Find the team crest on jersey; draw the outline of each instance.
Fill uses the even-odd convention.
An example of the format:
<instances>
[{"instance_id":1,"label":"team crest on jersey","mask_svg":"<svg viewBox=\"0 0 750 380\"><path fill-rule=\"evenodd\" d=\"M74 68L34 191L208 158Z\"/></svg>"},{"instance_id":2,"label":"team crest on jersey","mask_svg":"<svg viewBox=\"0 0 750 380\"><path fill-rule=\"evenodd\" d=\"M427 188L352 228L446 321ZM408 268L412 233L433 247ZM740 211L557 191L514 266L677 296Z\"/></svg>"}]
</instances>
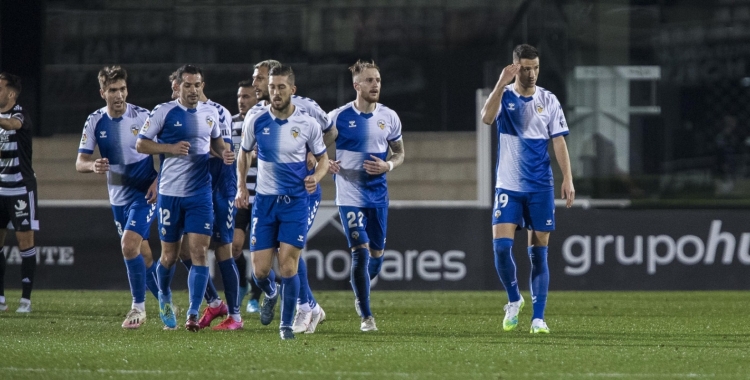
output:
<instances>
[{"instance_id":1,"label":"team crest on jersey","mask_svg":"<svg viewBox=\"0 0 750 380\"><path fill-rule=\"evenodd\" d=\"M542 105L543 104L537 103L535 106L537 112L540 114L544 111L544 109Z\"/></svg>"},{"instance_id":2,"label":"team crest on jersey","mask_svg":"<svg viewBox=\"0 0 750 380\"><path fill-rule=\"evenodd\" d=\"M134 136L137 136L139 132L139 128L138 125L135 124L130 127L131 131Z\"/></svg>"},{"instance_id":3,"label":"team crest on jersey","mask_svg":"<svg viewBox=\"0 0 750 380\"><path fill-rule=\"evenodd\" d=\"M358 239L360 235L359 235L358 231L353 231L351 234L352 238L354 239Z\"/></svg>"},{"instance_id":4,"label":"team crest on jersey","mask_svg":"<svg viewBox=\"0 0 750 380\"><path fill-rule=\"evenodd\" d=\"M297 138L298 137L300 133L300 129L299 128L295 126L296 127L292 127L291 132L292 136L295 138Z\"/></svg>"},{"instance_id":5,"label":"team crest on jersey","mask_svg":"<svg viewBox=\"0 0 750 380\"><path fill-rule=\"evenodd\" d=\"M212 128L215 122L211 116L207 116L206 118L206 122L210 128Z\"/></svg>"},{"instance_id":6,"label":"team crest on jersey","mask_svg":"<svg viewBox=\"0 0 750 380\"><path fill-rule=\"evenodd\" d=\"M515 110L515 104L513 103L509 103L508 105L508 109L512 111Z\"/></svg>"},{"instance_id":7,"label":"team crest on jersey","mask_svg":"<svg viewBox=\"0 0 750 380\"><path fill-rule=\"evenodd\" d=\"M386 125L384 120L378 120L377 124L380 129L383 130L385 129Z\"/></svg>"},{"instance_id":8,"label":"team crest on jersey","mask_svg":"<svg viewBox=\"0 0 750 380\"><path fill-rule=\"evenodd\" d=\"M148 130L150 126L150 119L151 118L147 119L145 123L141 129L141 133L143 133L145 134Z\"/></svg>"}]
</instances>

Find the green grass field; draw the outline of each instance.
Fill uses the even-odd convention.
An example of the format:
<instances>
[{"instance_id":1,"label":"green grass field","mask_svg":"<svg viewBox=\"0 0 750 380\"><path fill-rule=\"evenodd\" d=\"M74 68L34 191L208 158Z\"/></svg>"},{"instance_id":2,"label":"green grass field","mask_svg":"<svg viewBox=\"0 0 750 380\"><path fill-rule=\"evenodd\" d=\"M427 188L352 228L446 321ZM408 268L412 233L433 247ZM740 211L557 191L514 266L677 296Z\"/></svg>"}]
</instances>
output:
<instances>
[{"instance_id":1,"label":"green grass field","mask_svg":"<svg viewBox=\"0 0 750 380\"><path fill-rule=\"evenodd\" d=\"M518 331L502 332L504 292L373 292L373 307L380 332L361 333L350 292L317 292L316 296L328 315L315 334L298 334L296 341L279 341L277 315L271 326L260 326L257 314L245 315L245 330L234 332L198 331L162 331L157 304L151 296L147 301L148 322L139 330L125 331L119 326L129 305L129 293L109 291L36 291L33 296L33 311L29 316L14 313L19 291L8 291L9 310L0 314L0 379L42 378L195 378L212 379L247 378L262 379L282 378L315 379L348 378L467 379L572 379L587 378L658 379L699 378L719 379L750 378L750 292L550 292L546 319L553 333L544 337L529 334L530 301L524 309ZM187 292L178 292L173 296L178 305L186 305Z\"/></svg>"}]
</instances>

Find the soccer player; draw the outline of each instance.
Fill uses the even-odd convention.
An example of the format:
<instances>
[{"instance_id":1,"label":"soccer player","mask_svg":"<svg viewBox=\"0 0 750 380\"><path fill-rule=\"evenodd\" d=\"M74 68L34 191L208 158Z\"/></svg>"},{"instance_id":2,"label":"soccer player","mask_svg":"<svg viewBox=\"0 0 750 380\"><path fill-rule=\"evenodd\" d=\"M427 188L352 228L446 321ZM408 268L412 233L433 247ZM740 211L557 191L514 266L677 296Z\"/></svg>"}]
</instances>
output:
<instances>
[{"instance_id":1,"label":"soccer player","mask_svg":"<svg viewBox=\"0 0 750 380\"><path fill-rule=\"evenodd\" d=\"M336 137L336 160L330 163L336 186L336 203L352 255L351 282L355 297L355 307L361 318L360 330L365 331L378 331L370 307L370 280L378 275L382 266L386 235L389 198L387 188L386 173L401 165L405 157L401 122L396 112L378 102L381 89L381 78L378 66L374 63L358 60L350 69L356 94L355 100L333 111L329 115L331 133ZM386 162L390 147L392 155Z\"/></svg>"},{"instance_id":2,"label":"soccer player","mask_svg":"<svg viewBox=\"0 0 750 380\"><path fill-rule=\"evenodd\" d=\"M34 231L39 231L39 222L36 218L37 198L37 186L35 174L32 165L32 122L27 112L17 101L22 89L20 77L4 72L0 74L0 152L0 232L0 243L5 241L8 223L12 221L22 258L21 266L22 294L17 313L31 313L31 294L37 261L34 239ZM7 310L4 292L4 279L6 260L4 253L0 256L0 311Z\"/></svg>"},{"instance_id":3,"label":"soccer player","mask_svg":"<svg viewBox=\"0 0 750 380\"><path fill-rule=\"evenodd\" d=\"M325 320L325 313L315 299L309 286L306 263L301 256L298 265L298 275L300 279L300 290L297 308L298 311L293 328L294 332L314 333L317 325ZM262 110L270 101L268 89L268 74L270 70L281 65L277 60L267 60L256 64L253 76L253 82L259 102L250 112L251 114L258 110ZM311 99L293 95L290 102L302 112L316 119L322 131L327 128L328 121L326 113ZM309 196L309 206L310 214L308 220L308 228L313 224L322 196L321 188L318 184L315 192ZM268 324L273 318L273 304L265 304L265 311L261 306L261 323ZM307 161L308 165L308 174L312 175L315 170L316 158L308 151ZM335 137L326 131L323 137L326 146L330 145ZM275 274L271 271L269 275L274 278Z\"/></svg>"},{"instance_id":4,"label":"soccer player","mask_svg":"<svg viewBox=\"0 0 750 380\"><path fill-rule=\"evenodd\" d=\"M133 302L121 327L132 329L140 327L146 321L145 300L147 286L158 300L158 288L152 254L148 241L150 228L156 207L156 183L157 173L154 167L153 156L136 152L136 144L138 131L148 117L149 111L126 102L128 94L126 70L119 66L108 66L101 69L98 74L100 96L105 100L106 106L90 114L85 123L76 161L76 170L81 173L106 174L108 191L116 228L121 239L121 247L127 270ZM101 158L93 159L92 154L98 144Z\"/></svg>"},{"instance_id":5,"label":"soccer player","mask_svg":"<svg viewBox=\"0 0 750 380\"><path fill-rule=\"evenodd\" d=\"M209 162L209 172L212 178L214 222L212 240L215 244L215 253L217 264L221 273L227 303L222 302L218 297L207 305L199 321L200 328L208 327L215 318L229 314L221 323L212 329L217 330L235 330L242 329L243 323L240 313L239 279L240 275L232 254L232 246L234 231L235 206L234 201L236 194L236 164L225 165L222 158L216 152L212 152ZM200 89L200 100L216 108L218 112L221 131L227 150L233 150L231 135L232 124L230 111L221 105L208 99L204 92L205 84ZM213 282L209 277L209 283Z\"/></svg>"},{"instance_id":6,"label":"soccer player","mask_svg":"<svg viewBox=\"0 0 750 380\"><path fill-rule=\"evenodd\" d=\"M162 246L162 253L157 269L159 287L160 316L166 327L172 329L176 328L176 319L173 311L170 286L179 250L180 241L186 232L193 264L188 277L190 300L185 326L188 331L199 331L198 312L209 278L206 253L213 230L214 215L212 204L212 192L208 161L211 150L223 158L224 165L232 165L235 156L231 149L227 149L221 134L219 122L220 118L216 108L200 101L200 93L204 80L201 69L191 65L184 65L178 69L179 99L156 106L140 130L136 147L139 153L159 154L162 164L159 179L158 197L159 229Z\"/></svg>"},{"instance_id":7,"label":"soccer player","mask_svg":"<svg viewBox=\"0 0 750 380\"><path fill-rule=\"evenodd\" d=\"M528 253L531 263L530 286L533 308L530 333L550 333L549 329L544 320L549 281L547 258L549 235L555 229L554 198L554 185L548 152L548 143L551 138L556 158L563 174L561 193L567 207L571 207L575 196L568 152L564 136L570 133L559 101L552 93L536 85L540 64L538 51L532 46L524 44L516 47L513 52L513 63L505 67L482 110L482 121L489 125L496 120L498 135L498 158L496 170L496 187L493 211L493 241L495 265L499 277L508 294L509 303L505 307L503 330L510 331L518 326L518 316L524 305L524 300L519 291L516 276L516 267L512 255L513 238L517 228L528 228Z\"/></svg>"},{"instance_id":8,"label":"soccer player","mask_svg":"<svg viewBox=\"0 0 750 380\"><path fill-rule=\"evenodd\" d=\"M291 67L283 65L270 69L268 86L271 99L270 106L245 118L243 128L242 153L239 157L237 207L248 208L248 194L245 181L251 151L257 142L258 160L258 178L250 231L250 243L255 281L266 294L264 308L270 305L271 313L279 296L269 275L274 253L278 247L279 268L282 279L283 304L281 313L280 334L282 340L294 339L292 324L300 283L297 271L300 253L306 242L309 212L309 195L315 191L319 182L329 170L321 130L316 120L304 113L290 101L295 91L294 74ZM307 149L312 152L318 163L313 176L307 173Z\"/></svg>"},{"instance_id":9,"label":"soccer player","mask_svg":"<svg viewBox=\"0 0 750 380\"><path fill-rule=\"evenodd\" d=\"M232 244L232 253L240 273L240 297L244 297L250 287L251 297L248 301L246 310L249 314L259 312L259 302L261 291L254 281L247 281L245 275L247 271L247 262L243 252L243 248L251 217L250 209L236 208L234 236ZM258 103L255 89L250 80L245 80L238 83L237 101L239 113L232 116L232 138L235 154L240 155L242 128L244 120L249 110ZM257 171L255 150L251 155L252 163L247 172L246 181L250 205L254 202Z\"/></svg>"}]
</instances>

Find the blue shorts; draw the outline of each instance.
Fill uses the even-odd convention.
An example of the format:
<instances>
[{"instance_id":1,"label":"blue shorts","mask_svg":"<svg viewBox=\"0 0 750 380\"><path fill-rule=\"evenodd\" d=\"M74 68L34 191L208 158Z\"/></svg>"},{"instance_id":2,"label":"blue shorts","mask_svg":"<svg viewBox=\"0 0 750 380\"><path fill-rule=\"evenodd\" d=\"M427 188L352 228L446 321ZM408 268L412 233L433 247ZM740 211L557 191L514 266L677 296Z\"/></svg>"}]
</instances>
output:
<instances>
[{"instance_id":1,"label":"blue shorts","mask_svg":"<svg viewBox=\"0 0 750 380\"><path fill-rule=\"evenodd\" d=\"M339 206L339 212L346 237L350 248L356 246L363 244L368 243L371 250L384 250L386 241L387 219L388 210L387 207L375 208L366 208L350 206Z\"/></svg>"},{"instance_id":2,"label":"blue shorts","mask_svg":"<svg viewBox=\"0 0 750 380\"><path fill-rule=\"evenodd\" d=\"M315 218L317 214L322 196L322 192L318 191L318 192L314 193L309 196L309 211L308 226L308 230L313 224Z\"/></svg>"},{"instance_id":3,"label":"blue shorts","mask_svg":"<svg viewBox=\"0 0 750 380\"><path fill-rule=\"evenodd\" d=\"M555 227L555 217L554 190L534 192L520 192L507 190L500 188L496 188L493 209L492 224L510 223L515 224L521 228L543 232L554 231Z\"/></svg>"},{"instance_id":4,"label":"blue shorts","mask_svg":"<svg viewBox=\"0 0 750 380\"><path fill-rule=\"evenodd\" d=\"M214 224L213 228L212 241L222 245L232 243L234 234L234 224L237 211L234 205L234 197L225 197L215 192L213 196L213 200Z\"/></svg>"},{"instance_id":5,"label":"blue shorts","mask_svg":"<svg viewBox=\"0 0 750 380\"><path fill-rule=\"evenodd\" d=\"M117 206L112 205L112 209L114 216L114 221L119 235L121 238L125 230L129 230L139 234L144 240L148 240L150 233L150 228L156 208L156 204L148 204L146 198L138 197L127 205Z\"/></svg>"},{"instance_id":6,"label":"blue shorts","mask_svg":"<svg viewBox=\"0 0 750 380\"><path fill-rule=\"evenodd\" d=\"M181 240L183 234L192 233L201 234L211 236L213 231L213 227L214 217L211 196L211 192L204 193L188 197L176 197L159 194L158 197L159 227L160 237L163 242L176 242Z\"/></svg>"},{"instance_id":7,"label":"blue shorts","mask_svg":"<svg viewBox=\"0 0 750 380\"><path fill-rule=\"evenodd\" d=\"M309 202L308 197L295 197L257 194L253 206L250 230L250 248L252 252L278 247L280 242L294 246L301 249L305 245L307 236L309 213Z\"/></svg>"}]
</instances>

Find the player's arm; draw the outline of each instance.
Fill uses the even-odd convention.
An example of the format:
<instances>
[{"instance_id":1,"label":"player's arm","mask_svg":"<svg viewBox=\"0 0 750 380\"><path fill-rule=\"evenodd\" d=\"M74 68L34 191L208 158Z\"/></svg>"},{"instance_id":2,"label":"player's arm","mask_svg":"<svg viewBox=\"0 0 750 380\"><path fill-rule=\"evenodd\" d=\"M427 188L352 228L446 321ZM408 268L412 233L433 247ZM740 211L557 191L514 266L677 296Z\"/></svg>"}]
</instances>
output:
<instances>
[{"instance_id":1,"label":"player's arm","mask_svg":"<svg viewBox=\"0 0 750 380\"><path fill-rule=\"evenodd\" d=\"M502 72L493 90L487 99L482 109L481 113L483 124L491 125L498 113L499 112L502 96L506 86L511 83L520 68L520 64L512 64L505 67Z\"/></svg>"},{"instance_id":2,"label":"player's arm","mask_svg":"<svg viewBox=\"0 0 750 380\"><path fill-rule=\"evenodd\" d=\"M145 138L139 137L136 143L136 148L137 152L145 154L164 154L178 156L185 156L189 154L190 143L186 141L181 141L174 144L167 144L161 143Z\"/></svg>"},{"instance_id":3,"label":"player's arm","mask_svg":"<svg viewBox=\"0 0 750 380\"><path fill-rule=\"evenodd\" d=\"M219 157L223 159L225 165L232 165L235 160L235 155L231 145L226 143L222 137L211 138L211 149L217 153Z\"/></svg>"},{"instance_id":4,"label":"player's arm","mask_svg":"<svg viewBox=\"0 0 750 380\"><path fill-rule=\"evenodd\" d=\"M0 118L0 128L4 129L5 130L17 130L21 128L22 126L22 121L15 117L12 117L8 118Z\"/></svg>"},{"instance_id":5,"label":"player's arm","mask_svg":"<svg viewBox=\"0 0 750 380\"><path fill-rule=\"evenodd\" d=\"M329 149L335 144L335 141L338 135L338 131L335 125L333 125L324 132L323 138L325 146Z\"/></svg>"},{"instance_id":6,"label":"player's arm","mask_svg":"<svg viewBox=\"0 0 750 380\"><path fill-rule=\"evenodd\" d=\"M91 154L82 153L78 153L76 164L76 170L80 173L90 173L105 174L109 169L109 163L107 158L102 158L94 159Z\"/></svg>"},{"instance_id":7,"label":"player's arm","mask_svg":"<svg viewBox=\"0 0 750 380\"><path fill-rule=\"evenodd\" d=\"M555 156L563 175L563 179L561 189L561 193L562 199L566 199L566 207L571 207L575 197L575 191L573 183L569 155L566 142L563 136L559 136L552 139Z\"/></svg>"},{"instance_id":8,"label":"player's arm","mask_svg":"<svg viewBox=\"0 0 750 380\"><path fill-rule=\"evenodd\" d=\"M241 148L237 160L237 191L235 201L235 205L239 208L247 209L249 206L249 193L247 189L247 174L252 161L252 151L246 151Z\"/></svg>"},{"instance_id":9,"label":"player's arm","mask_svg":"<svg viewBox=\"0 0 750 380\"><path fill-rule=\"evenodd\" d=\"M307 192L312 194L317 189L317 185L323 178L328 172L329 161L326 153L324 152L314 157L316 158L317 164L315 172L311 175L306 177L304 181Z\"/></svg>"}]
</instances>

